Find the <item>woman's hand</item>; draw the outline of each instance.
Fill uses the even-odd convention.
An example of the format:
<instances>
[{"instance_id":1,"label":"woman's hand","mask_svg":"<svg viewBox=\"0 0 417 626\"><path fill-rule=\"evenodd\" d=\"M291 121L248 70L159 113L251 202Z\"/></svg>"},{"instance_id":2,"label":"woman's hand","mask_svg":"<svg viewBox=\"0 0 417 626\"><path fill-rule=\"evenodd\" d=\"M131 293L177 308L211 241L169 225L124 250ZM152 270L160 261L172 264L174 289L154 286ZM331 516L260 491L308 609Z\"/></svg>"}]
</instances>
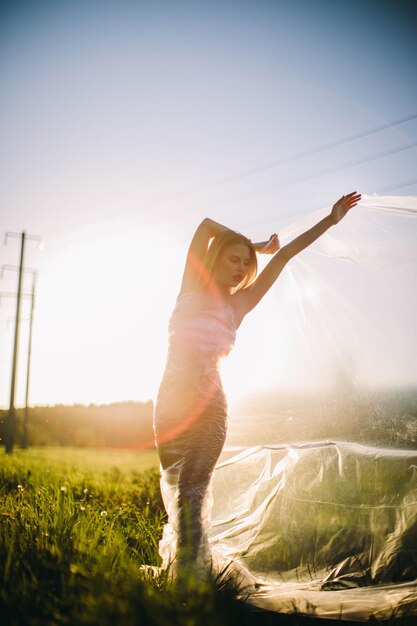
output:
<instances>
[{"instance_id":1,"label":"woman's hand","mask_svg":"<svg viewBox=\"0 0 417 626\"><path fill-rule=\"evenodd\" d=\"M259 246L257 252L264 254L275 254L280 248L280 244L277 233L273 233L267 242L263 242L262 244L258 244Z\"/></svg>"},{"instance_id":2,"label":"woman's hand","mask_svg":"<svg viewBox=\"0 0 417 626\"><path fill-rule=\"evenodd\" d=\"M361 194L359 194L355 191L345 196L342 196L333 206L330 215L333 224L336 224L342 220L351 208L357 205L361 198Z\"/></svg>"}]
</instances>

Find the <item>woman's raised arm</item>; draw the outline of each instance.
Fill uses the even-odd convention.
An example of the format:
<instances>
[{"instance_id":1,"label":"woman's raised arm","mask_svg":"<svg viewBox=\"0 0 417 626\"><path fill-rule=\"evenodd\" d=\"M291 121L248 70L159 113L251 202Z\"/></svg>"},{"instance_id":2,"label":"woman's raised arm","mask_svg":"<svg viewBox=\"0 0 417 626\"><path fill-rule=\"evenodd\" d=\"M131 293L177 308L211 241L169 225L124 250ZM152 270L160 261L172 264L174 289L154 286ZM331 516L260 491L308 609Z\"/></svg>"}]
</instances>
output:
<instances>
[{"instance_id":1,"label":"woman's raised arm","mask_svg":"<svg viewBox=\"0 0 417 626\"><path fill-rule=\"evenodd\" d=\"M243 291L245 296L247 312L251 310L256 305L275 282L288 261L314 242L332 226L338 223L347 213L352 208L360 201L361 195L353 192L346 196L342 196L335 204L332 208L331 213L311 228L280 249L262 271L252 285Z\"/></svg>"},{"instance_id":2,"label":"woman's raised arm","mask_svg":"<svg viewBox=\"0 0 417 626\"><path fill-rule=\"evenodd\" d=\"M210 240L214 237L219 235L224 232L231 230L231 229L206 217L197 228L191 241L188 251L180 290L180 294L183 293L196 290L198 285L201 262L207 251Z\"/></svg>"},{"instance_id":3,"label":"woman's raised arm","mask_svg":"<svg viewBox=\"0 0 417 626\"><path fill-rule=\"evenodd\" d=\"M209 218L205 218L200 224L196 230L192 239L188 252L180 290L180 294L183 293L196 290L199 282L201 263L207 251L211 239L220 235L225 232L236 232L231 229ZM277 235L273 233L269 240L253 244L256 251L261 254L274 254L279 248L279 243Z\"/></svg>"}]
</instances>

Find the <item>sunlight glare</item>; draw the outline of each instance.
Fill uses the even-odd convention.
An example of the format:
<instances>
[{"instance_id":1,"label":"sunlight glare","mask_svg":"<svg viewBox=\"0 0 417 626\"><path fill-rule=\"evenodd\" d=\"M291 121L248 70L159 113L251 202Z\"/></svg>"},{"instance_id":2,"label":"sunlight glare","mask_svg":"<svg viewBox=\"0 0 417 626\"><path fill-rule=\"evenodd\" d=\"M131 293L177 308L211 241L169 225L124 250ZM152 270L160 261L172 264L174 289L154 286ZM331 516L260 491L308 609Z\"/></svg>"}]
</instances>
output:
<instances>
[{"instance_id":1,"label":"sunlight glare","mask_svg":"<svg viewBox=\"0 0 417 626\"><path fill-rule=\"evenodd\" d=\"M54 402L106 403L131 399L146 400L155 392L165 359L167 318L175 300L179 272L183 257L170 241L166 240L157 232L140 230L81 243L50 254L49 262L42 271L39 282L33 356L33 403ZM70 318L71 324L64 326L62 320Z\"/></svg>"}]
</instances>

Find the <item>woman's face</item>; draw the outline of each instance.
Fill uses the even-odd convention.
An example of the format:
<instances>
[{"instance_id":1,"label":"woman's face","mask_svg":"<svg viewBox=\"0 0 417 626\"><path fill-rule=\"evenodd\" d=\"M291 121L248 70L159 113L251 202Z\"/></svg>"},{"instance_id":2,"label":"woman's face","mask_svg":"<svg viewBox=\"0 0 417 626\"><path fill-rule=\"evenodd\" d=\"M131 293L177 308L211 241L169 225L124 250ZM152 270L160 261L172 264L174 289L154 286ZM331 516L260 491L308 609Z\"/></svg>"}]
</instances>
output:
<instances>
[{"instance_id":1,"label":"woman's face","mask_svg":"<svg viewBox=\"0 0 417 626\"><path fill-rule=\"evenodd\" d=\"M229 292L231 288L236 288L248 274L251 262L251 257L249 247L243 243L236 243L227 247L220 256L214 269L214 278L219 287L223 288Z\"/></svg>"}]
</instances>

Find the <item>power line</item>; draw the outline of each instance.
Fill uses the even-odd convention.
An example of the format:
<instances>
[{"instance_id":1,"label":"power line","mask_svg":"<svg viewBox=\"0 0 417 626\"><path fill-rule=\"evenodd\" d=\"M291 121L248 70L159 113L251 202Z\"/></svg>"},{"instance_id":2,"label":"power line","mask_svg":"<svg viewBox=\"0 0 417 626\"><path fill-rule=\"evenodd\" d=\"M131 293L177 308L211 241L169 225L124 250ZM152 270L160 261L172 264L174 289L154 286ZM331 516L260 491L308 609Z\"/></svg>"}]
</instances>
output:
<instances>
[{"instance_id":1,"label":"power line","mask_svg":"<svg viewBox=\"0 0 417 626\"><path fill-rule=\"evenodd\" d=\"M409 145L387 151L382 152L372 157L352 161L342 166L338 166L328 170L310 175L296 178L286 182L274 184L262 189L238 194L209 204L204 209L209 209L233 203L245 199L287 187L330 174L352 167L411 149L417 147L417 142ZM182 212L178 212L171 218L165 218L161 221L166 222L186 215L191 212L188 209ZM271 219L277 216L270 216L262 219L262 222Z\"/></svg>"},{"instance_id":2,"label":"power line","mask_svg":"<svg viewBox=\"0 0 417 626\"><path fill-rule=\"evenodd\" d=\"M133 209L127 212L135 212L140 209L153 207L183 197L211 189L239 179L248 177L267 170L328 150L362 138L383 130L397 126L417 118L417 114L413 114L394 121L376 126L368 131L353 134L345 138L334 141L328 142L318 147L306 150L291 156L269 162L263 165L247 169L237 173L226 176L216 181L191 188L146 204L138 209Z\"/></svg>"},{"instance_id":3,"label":"power line","mask_svg":"<svg viewBox=\"0 0 417 626\"><path fill-rule=\"evenodd\" d=\"M413 114L413 115L402 118L393 122L383 124L361 133L357 133L340 140L329 142L317 148L310 149L300 153L298 153L290 157L284 158L270 162L264 165L249 169L235 175L231 175L223 179L217 184L222 184L258 173L285 164L328 150L365 137L375 133L404 123L413 119L417 118L417 114Z\"/></svg>"},{"instance_id":4,"label":"power line","mask_svg":"<svg viewBox=\"0 0 417 626\"><path fill-rule=\"evenodd\" d=\"M395 127L417 118L417 113L393 121L378 125L364 132L356 133L341 139L329 142L317 147L309 149L291 156L287 157L229 175L214 181L187 189L141 205L140 207L124 211L116 216L109 217L99 221L113 220L116 217L124 216L135 213L148 208L152 208L166 204L174 200L194 195L202 191L205 191L219 187L227 183L251 176L275 167L299 160L308 156L312 156L319 153L360 139L384 130ZM174 217L182 217L195 211L186 208L185 212L177 213ZM79 226L68 229L58 229L47 236L52 236L63 230L67 232L79 227ZM152 221L153 224L169 221L174 218L163 217L159 220ZM239 199L246 196L248 194L239 195Z\"/></svg>"},{"instance_id":5,"label":"power line","mask_svg":"<svg viewBox=\"0 0 417 626\"><path fill-rule=\"evenodd\" d=\"M387 156L416 147L417 147L417 143L401 148L379 154L374 157L368 159L352 162L350 164L324 172L323 173L305 177L280 185L272 186L259 192L253 192L250 194L244 194L243 197L258 195L274 189L292 185L307 180L342 170L348 167L352 167L359 164ZM415 179L404 183L384 188L378 190L378 193L384 193L415 184L417 184L417 179ZM276 215L271 215L256 221L256 224L261 224L276 218ZM255 222L251 220L244 225L249 226ZM303 214L305 214L306 210L303 210ZM279 218L283 218L282 214Z\"/></svg>"},{"instance_id":6,"label":"power line","mask_svg":"<svg viewBox=\"0 0 417 626\"><path fill-rule=\"evenodd\" d=\"M413 185L417 185L417 179L415 179L392 186L391 186L384 188L378 190L378 193L384 193L392 191L399 189L408 187Z\"/></svg>"}]
</instances>

